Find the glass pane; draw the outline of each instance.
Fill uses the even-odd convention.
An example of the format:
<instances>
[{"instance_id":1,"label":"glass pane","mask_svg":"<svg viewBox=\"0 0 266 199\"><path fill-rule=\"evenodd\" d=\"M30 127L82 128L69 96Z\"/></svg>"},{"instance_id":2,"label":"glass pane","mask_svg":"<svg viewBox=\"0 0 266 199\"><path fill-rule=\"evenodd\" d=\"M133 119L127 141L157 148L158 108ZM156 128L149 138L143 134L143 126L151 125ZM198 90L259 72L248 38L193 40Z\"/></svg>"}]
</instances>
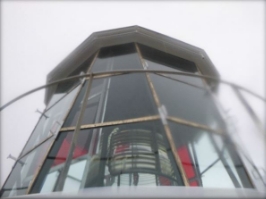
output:
<instances>
[{"instance_id":1,"label":"glass pane","mask_svg":"<svg viewBox=\"0 0 266 199\"><path fill-rule=\"evenodd\" d=\"M98 107L97 113L101 115L96 122L103 122L121 120L141 117L153 115L158 114L157 108L154 101L151 91L147 82L146 74L128 74L126 75L115 76L97 81L102 84L102 90L100 103Z\"/></svg>"},{"instance_id":2,"label":"glass pane","mask_svg":"<svg viewBox=\"0 0 266 199\"><path fill-rule=\"evenodd\" d=\"M102 128L82 130L79 135L76 147L73 154L73 158L65 181L63 191L66 192L76 192L80 189L92 187L113 186L113 187L124 186L184 186L168 142L164 133L164 129L160 121L151 121L124 125L112 126ZM61 133L42 169L42 170L33 188L32 193L43 192L50 192L54 190L54 186L61 168L63 168L66 156L59 152L64 149L65 153L69 150L65 143L72 136L72 132L68 133Z\"/></svg>"},{"instance_id":3,"label":"glass pane","mask_svg":"<svg viewBox=\"0 0 266 199\"><path fill-rule=\"evenodd\" d=\"M258 119L259 124L264 131L266 131L266 116L265 112L266 108L265 102L258 98L252 95L251 94L244 91L239 90L239 91L243 97L246 103L247 103L251 110L248 111L252 111L257 119ZM252 115L249 112L250 116Z\"/></svg>"},{"instance_id":4,"label":"glass pane","mask_svg":"<svg viewBox=\"0 0 266 199\"><path fill-rule=\"evenodd\" d=\"M69 150L73 134L72 130L71 132L66 132L60 133L54 143L52 148L47 157L37 178L36 179L31 191L31 193L39 193L52 192L54 189L60 173L64 167L65 163Z\"/></svg>"},{"instance_id":5,"label":"glass pane","mask_svg":"<svg viewBox=\"0 0 266 199\"><path fill-rule=\"evenodd\" d=\"M165 74L160 74L160 75L170 79L176 80L177 83L180 83L192 86L197 88L204 89L204 85L205 87L203 80L200 78L193 77L181 75ZM149 70L161 70L165 71L182 72L188 72L190 71L176 69L177 68L167 66L160 63L157 63L153 61L147 60L145 60L145 64ZM197 74L199 73L194 73Z\"/></svg>"},{"instance_id":6,"label":"glass pane","mask_svg":"<svg viewBox=\"0 0 266 199\"><path fill-rule=\"evenodd\" d=\"M115 76L107 78L95 79L93 80L89 96L87 101L87 105L82 120L82 124L100 123L110 121L122 120L126 119L142 117L147 116L158 114L156 105L155 104L148 84L147 79L145 74L129 74L125 75ZM75 126L79 116L81 104L85 93L86 86L84 86L81 91L64 125L65 126Z\"/></svg>"},{"instance_id":7,"label":"glass pane","mask_svg":"<svg viewBox=\"0 0 266 199\"><path fill-rule=\"evenodd\" d=\"M178 153L186 174L189 180L190 186L197 186L221 188L236 188L240 187L249 188L253 188L247 174L245 168L232 143L228 138L216 135L197 128L190 127L171 122L169 124L176 147L176 152Z\"/></svg>"},{"instance_id":8,"label":"glass pane","mask_svg":"<svg viewBox=\"0 0 266 199\"><path fill-rule=\"evenodd\" d=\"M80 85L80 80L79 83L74 85L73 87L68 90L67 90L64 92L56 92L53 94L51 99L48 104L46 108L46 111L50 109L58 103L60 103L62 99L63 99L71 93L76 93L72 91L78 88L77 87L81 86Z\"/></svg>"},{"instance_id":9,"label":"glass pane","mask_svg":"<svg viewBox=\"0 0 266 199\"><path fill-rule=\"evenodd\" d=\"M228 129L232 138L237 145L237 147L241 152L241 156L247 164L249 172L252 174L251 177L253 181L257 188L261 190L265 190L266 180L266 176L265 171L266 167L265 162L266 152L265 147L265 134L263 134L254 122L250 114L247 110L234 91L230 86L226 85L220 85L219 90L217 97L224 111L225 119L226 124L227 122ZM252 101L248 101L248 103L252 103ZM263 184L263 176L265 181ZM257 106L261 106L258 103ZM248 98L245 99L248 100ZM255 106L254 109L255 112Z\"/></svg>"},{"instance_id":10,"label":"glass pane","mask_svg":"<svg viewBox=\"0 0 266 199\"><path fill-rule=\"evenodd\" d=\"M72 163L68 173L66 177L66 180L64 185L63 192L70 192L77 191L81 188L80 187L82 181L82 177L86 164L87 160L81 159L78 160L78 162L74 163Z\"/></svg>"},{"instance_id":11,"label":"glass pane","mask_svg":"<svg viewBox=\"0 0 266 199\"><path fill-rule=\"evenodd\" d=\"M96 150L91 154L91 162L89 163L83 180L85 180L83 187L112 186L155 186L178 185L182 186L183 184L178 171L168 142L165 136L163 127L159 121L154 121L152 122L148 122L115 126L95 129L95 133L97 136L97 145L95 145Z\"/></svg>"},{"instance_id":12,"label":"glass pane","mask_svg":"<svg viewBox=\"0 0 266 199\"><path fill-rule=\"evenodd\" d=\"M83 119L81 124L88 124L97 122L99 119L96 122L96 118L99 118L99 114L102 107L98 107L99 104L102 104L103 97L106 90L104 90L103 83L107 80L103 81L102 79L94 79L92 82L91 88L89 96L87 100L87 104L85 108L85 113L84 111ZM71 110L69 115L66 120L66 121L63 126L75 126L79 117L85 93L85 91L88 85L88 80L84 85L74 105Z\"/></svg>"},{"instance_id":13,"label":"glass pane","mask_svg":"<svg viewBox=\"0 0 266 199\"><path fill-rule=\"evenodd\" d=\"M67 93L54 93L50 101L49 102L48 107L47 105L46 110L51 108L53 106L60 101L60 99L64 97L66 94Z\"/></svg>"},{"instance_id":14,"label":"glass pane","mask_svg":"<svg viewBox=\"0 0 266 199\"><path fill-rule=\"evenodd\" d=\"M76 147L73 153L73 155L70 167L67 175L65 181L63 189L64 192L70 192L77 191L81 188L82 181L84 178L84 171L87 165L87 164L91 159L92 154L95 154L97 144L98 144L96 140L97 138L97 133L93 132L93 129L88 129L86 130L81 130L78 139Z\"/></svg>"},{"instance_id":15,"label":"glass pane","mask_svg":"<svg viewBox=\"0 0 266 199\"><path fill-rule=\"evenodd\" d=\"M153 48L148 47L144 45L138 44L139 47L143 58L146 60L146 65L149 70L158 70L177 71L175 70L186 72L194 73L198 72L196 65L192 62L188 60L169 54L158 50ZM148 64L147 65L148 61L150 61L154 63L157 63L157 65Z\"/></svg>"},{"instance_id":16,"label":"glass pane","mask_svg":"<svg viewBox=\"0 0 266 199\"><path fill-rule=\"evenodd\" d=\"M89 96L87 100L87 104L85 109L81 124L85 124L98 123L101 121L100 115L103 108L103 102L105 94L107 90L104 87L107 81L107 79L94 79L92 83L92 84Z\"/></svg>"},{"instance_id":17,"label":"glass pane","mask_svg":"<svg viewBox=\"0 0 266 199\"><path fill-rule=\"evenodd\" d=\"M93 66L92 71L93 72L100 72L118 70L140 69L143 69L140 60L136 51L135 45L134 43L130 43L128 44L120 45L102 48Z\"/></svg>"},{"instance_id":18,"label":"glass pane","mask_svg":"<svg viewBox=\"0 0 266 199\"><path fill-rule=\"evenodd\" d=\"M74 126L76 125L79 115L81 107L82 107L82 103L84 98L85 92L88 87L89 81L86 81L82 86L82 87L75 101L73 106L69 108L71 108L71 109L63 125L63 127Z\"/></svg>"},{"instance_id":19,"label":"glass pane","mask_svg":"<svg viewBox=\"0 0 266 199\"><path fill-rule=\"evenodd\" d=\"M150 74L150 76L160 100L161 104L165 105L166 108L169 115L177 117L194 122L201 124L206 125L213 128L225 129L223 121L218 111L211 95L205 90L201 89L179 82L163 77L154 74Z\"/></svg>"},{"instance_id":20,"label":"glass pane","mask_svg":"<svg viewBox=\"0 0 266 199\"><path fill-rule=\"evenodd\" d=\"M40 119L32 134L23 150L22 154L24 154L27 152L46 138L52 133L56 134L61 127L62 124L66 114L72 104L73 101L76 95L80 88L80 86L78 86L74 89L57 103L52 105L51 108L46 110L43 115ZM51 100L51 103L53 103L54 100ZM51 104L48 104L48 108L51 105Z\"/></svg>"},{"instance_id":21,"label":"glass pane","mask_svg":"<svg viewBox=\"0 0 266 199\"><path fill-rule=\"evenodd\" d=\"M95 54L94 54L91 56L81 64L72 72L67 76L69 77L79 75L82 73L86 74L95 56ZM79 84L80 80L79 78L65 82L61 83L60 82L56 88L56 94L62 93L66 93L67 92L76 85ZM65 70L65 72L69 72L70 68L69 70ZM64 71L61 72L64 73Z\"/></svg>"},{"instance_id":22,"label":"glass pane","mask_svg":"<svg viewBox=\"0 0 266 199\"><path fill-rule=\"evenodd\" d=\"M25 195L30 184L39 166L41 165L45 155L47 154L47 151L52 141L52 139L50 139L44 143L24 157L17 161L7 180L2 188L0 195L2 197L8 197L20 195Z\"/></svg>"}]
</instances>

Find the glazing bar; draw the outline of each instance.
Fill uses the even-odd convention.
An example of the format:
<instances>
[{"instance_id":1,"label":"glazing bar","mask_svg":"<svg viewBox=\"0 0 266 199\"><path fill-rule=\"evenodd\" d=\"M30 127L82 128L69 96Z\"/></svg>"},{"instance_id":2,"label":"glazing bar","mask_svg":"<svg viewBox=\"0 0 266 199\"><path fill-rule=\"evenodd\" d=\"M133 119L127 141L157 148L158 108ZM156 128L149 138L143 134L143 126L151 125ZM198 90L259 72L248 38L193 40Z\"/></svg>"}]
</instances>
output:
<instances>
[{"instance_id":1,"label":"glazing bar","mask_svg":"<svg viewBox=\"0 0 266 199\"><path fill-rule=\"evenodd\" d=\"M170 129L167 123L164 123L163 125L165 130L166 136L168 140L173 154L177 165L180 171L185 186L189 186L188 180L185 173L184 169L181 162L180 158L176 152L176 147L174 142L172 136ZM158 109L160 109L161 105L159 98L156 92L153 84L148 73L146 73L147 80L151 90L153 97ZM144 69L145 69L144 71L148 71L145 68L144 61L141 53L137 44L135 42L136 49L140 57L141 62Z\"/></svg>"},{"instance_id":2,"label":"glazing bar","mask_svg":"<svg viewBox=\"0 0 266 199\"><path fill-rule=\"evenodd\" d=\"M105 77L104 75L108 74L112 75L113 74L120 75L132 73L155 73L170 74L177 75L190 76L198 78L212 80L212 81L227 84L238 88L252 95L265 102L266 102L266 99L257 94L252 91L231 82L216 78L209 76L196 74L183 72L173 71L153 70L119 70L115 71L110 71L104 72L90 73L79 75L69 77L58 80L44 85L31 90L15 98L7 103L1 107L0 106L0 111L4 110L4 109L18 100L30 94L47 87L52 86L59 83L66 82L79 78L84 77L89 77L92 73L92 76L96 78L99 77Z\"/></svg>"},{"instance_id":3,"label":"glazing bar","mask_svg":"<svg viewBox=\"0 0 266 199\"><path fill-rule=\"evenodd\" d=\"M160 119L159 115L154 115L156 116L149 116L137 118L128 119L124 120L120 120L107 122L101 123L90 124L82 125L81 124L80 129L85 129L96 128L109 126L125 124L131 123L144 122L149 121L156 120ZM59 131L65 132L63 131L68 131L75 130L75 126L70 126L72 127L67 127L61 128L61 130Z\"/></svg>"},{"instance_id":4,"label":"glazing bar","mask_svg":"<svg viewBox=\"0 0 266 199\"><path fill-rule=\"evenodd\" d=\"M224 132L225 131L220 130L216 130L204 125L189 121L181 119L176 117L170 116L168 116L167 119L173 122L174 122L188 126L190 126L196 128L197 128L208 131L208 132L212 132L220 135L225 135Z\"/></svg>"},{"instance_id":5,"label":"glazing bar","mask_svg":"<svg viewBox=\"0 0 266 199\"><path fill-rule=\"evenodd\" d=\"M70 147L63 171L60 174L58 178L58 183L56 186L55 191L62 191L64 186L65 180L67 176L67 174L69 170L73 155L74 150L76 146L77 141L80 130L80 127L87 103L87 98L88 98L91 87L92 82L93 78L91 73L90 78L90 79L87 86L85 95L83 99L83 103L81 109L81 110L76 126L72 139Z\"/></svg>"}]
</instances>

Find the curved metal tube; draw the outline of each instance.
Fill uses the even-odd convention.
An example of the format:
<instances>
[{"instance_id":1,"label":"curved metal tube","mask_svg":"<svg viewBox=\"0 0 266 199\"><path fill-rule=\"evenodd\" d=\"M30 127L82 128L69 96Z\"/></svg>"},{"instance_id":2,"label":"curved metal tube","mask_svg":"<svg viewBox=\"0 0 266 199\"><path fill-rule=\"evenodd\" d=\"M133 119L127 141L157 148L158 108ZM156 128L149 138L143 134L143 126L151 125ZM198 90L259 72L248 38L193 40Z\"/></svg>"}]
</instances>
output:
<instances>
[{"instance_id":1,"label":"curved metal tube","mask_svg":"<svg viewBox=\"0 0 266 199\"><path fill-rule=\"evenodd\" d=\"M0 108L0 112L10 105L17 101L18 100L34 92L50 86L52 86L59 83L65 82L76 79L89 76L92 75L92 77L98 77L98 75L100 79L101 75L103 79L107 75L121 75L131 73L154 73L171 74L189 76L205 79L211 80L215 82L223 83L244 91L260 99L266 103L266 99L251 91L243 87L231 82L216 78L210 76L195 74L183 72L174 71L154 70L118 70L116 71L108 71L104 72L90 73L79 75L69 77L58 80L44 85L31 90L21 95L20 95L7 103L1 107Z\"/></svg>"}]
</instances>

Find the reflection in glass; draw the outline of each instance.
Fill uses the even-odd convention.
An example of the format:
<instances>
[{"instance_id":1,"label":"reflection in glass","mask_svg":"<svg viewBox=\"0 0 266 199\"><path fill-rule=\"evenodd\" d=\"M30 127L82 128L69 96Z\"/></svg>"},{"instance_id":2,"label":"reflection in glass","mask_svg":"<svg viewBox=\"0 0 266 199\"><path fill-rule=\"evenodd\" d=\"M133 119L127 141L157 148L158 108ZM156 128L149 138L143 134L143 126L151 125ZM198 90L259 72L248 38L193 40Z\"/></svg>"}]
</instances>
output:
<instances>
[{"instance_id":1,"label":"reflection in glass","mask_svg":"<svg viewBox=\"0 0 266 199\"><path fill-rule=\"evenodd\" d=\"M150 74L151 79L153 84L162 104L165 105L169 115L177 117L208 126L212 128L219 129L225 129L224 124L222 119L216 107L210 94L205 90L199 89L186 84L176 82L176 81L163 77L154 74ZM168 91L171 90L171 92Z\"/></svg>"},{"instance_id":2,"label":"reflection in glass","mask_svg":"<svg viewBox=\"0 0 266 199\"><path fill-rule=\"evenodd\" d=\"M81 124L85 124L100 123L108 121L112 121L128 119L141 117L153 115L157 114L157 108L155 104L150 90L147 81L145 74L126 74L128 75L115 76L107 78L95 79L93 80L89 96L87 100L87 104ZM72 109L63 126L75 126L78 119L82 102L84 97L86 86L83 87Z\"/></svg>"},{"instance_id":3,"label":"reflection in glass","mask_svg":"<svg viewBox=\"0 0 266 199\"><path fill-rule=\"evenodd\" d=\"M106 79L93 79L92 83L89 96L87 100L85 109L81 124L88 124L95 123L99 122L100 118L100 114L103 108L103 99L106 94L107 89L104 86L107 81ZM87 89L88 80L83 87L77 98L74 105L69 114L63 126L75 126L79 117L83 100L85 93L86 87ZM98 105L100 104L101 106Z\"/></svg>"},{"instance_id":4,"label":"reflection in glass","mask_svg":"<svg viewBox=\"0 0 266 199\"><path fill-rule=\"evenodd\" d=\"M139 47L141 52L142 57L146 60L146 64L147 69L152 70L157 70L176 71L180 71L194 73L198 72L196 65L192 62L190 61L164 52L144 45L138 44ZM157 68L155 68L156 66L151 65L147 64L147 61L151 61L154 63L158 63ZM159 69L158 67L159 65L160 67Z\"/></svg>"},{"instance_id":5,"label":"reflection in glass","mask_svg":"<svg viewBox=\"0 0 266 199\"><path fill-rule=\"evenodd\" d=\"M218 188L236 188L240 187L249 188L253 187L248 177L242 161L234 149L232 142L225 137L206 132L203 130L170 122L169 124L176 147L176 151L179 156L191 186L215 187Z\"/></svg>"},{"instance_id":6,"label":"reflection in glass","mask_svg":"<svg viewBox=\"0 0 266 199\"><path fill-rule=\"evenodd\" d=\"M74 126L76 125L78 118L79 117L82 105L85 93L86 93L86 89L88 88L89 81L86 80L86 81L83 85L75 101L73 106L72 106L70 111L63 125L63 127ZM92 83L92 88L94 84ZM94 82L93 79L92 82ZM90 105L88 104L87 104L88 106ZM93 118L93 115L92 116Z\"/></svg>"},{"instance_id":7,"label":"reflection in glass","mask_svg":"<svg viewBox=\"0 0 266 199\"><path fill-rule=\"evenodd\" d=\"M94 54L91 56L81 64L73 71L66 77L69 77L79 75L83 73L84 74L86 74L89 69L90 66L95 56L95 54ZM76 85L79 84L80 80L81 79L77 78L66 82L59 83L57 87L56 88L55 92L56 94L65 93L67 92ZM71 68L68 70L63 71L60 73L68 72L72 70Z\"/></svg>"},{"instance_id":8,"label":"reflection in glass","mask_svg":"<svg viewBox=\"0 0 266 199\"><path fill-rule=\"evenodd\" d=\"M71 132L68 132L60 133L54 143L47 157L37 178L36 179L31 192L33 193L42 192L40 193L50 192L54 189L60 173L63 170L70 146L73 134L72 130ZM36 192L37 188L39 190Z\"/></svg>"},{"instance_id":9,"label":"reflection in glass","mask_svg":"<svg viewBox=\"0 0 266 199\"><path fill-rule=\"evenodd\" d=\"M79 90L80 86L78 86L74 89L57 103L52 105L51 103L55 101L52 99L48 106L51 106L51 108L46 110L40 119L39 122L35 128L25 147L22 152L23 155L27 152L42 141L48 137L53 134L56 134L60 128L63 122L65 116L68 110L68 107L70 107L73 100ZM59 98L56 95L55 98Z\"/></svg>"},{"instance_id":10,"label":"reflection in glass","mask_svg":"<svg viewBox=\"0 0 266 199\"><path fill-rule=\"evenodd\" d=\"M1 197L8 197L22 195L26 194L26 193L31 182L39 166L41 165L47 150L50 145L52 141L53 140L49 140L28 154L24 157L17 161L10 174L1 191L0 196Z\"/></svg>"},{"instance_id":11,"label":"reflection in glass","mask_svg":"<svg viewBox=\"0 0 266 199\"><path fill-rule=\"evenodd\" d=\"M158 113L157 108L154 102L151 91L148 84L145 74L127 74L129 75L116 76L108 78L107 84L105 88L108 90L104 98L103 111L102 113L103 121L111 121L128 119L147 116L154 115Z\"/></svg>"},{"instance_id":12,"label":"reflection in glass","mask_svg":"<svg viewBox=\"0 0 266 199\"><path fill-rule=\"evenodd\" d=\"M237 95L234 91L233 88L227 85L221 85L217 94L217 96L222 106L226 112L225 122L229 128L231 137L237 145L238 149L242 152L240 154L243 160L253 179L254 184L261 189L264 190L266 185L265 162L266 153L265 148L265 134L259 131L258 127L251 118L251 116L244 105L241 102ZM230 96L230 100L228 100L228 96ZM262 104L257 104L258 107ZM263 176L264 178L264 184L263 181ZM247 100L249 98L244 98ZM243 96L246 97L246 95Z\"/></svg>"},{"instance_id":13,"label":"reflection in glass","mask_svg":"<svg viewBox=\"0 0 266 199\"><path fill-rule=\"evenodd\" d=\"M75 90L78 86L79 87L81 81L79 79L78 83L77 83L72 87L69 89L64 91L64 89L61 90L61 92L55 92L52 96L48 104L47 105L46 109L45 109L46 111L50 109L58 103L60 103L62 99L66 98L64 97L70 94L68 93L72 93L74 89Z\"/></svg>"},{"instance_id":14,"label":"reflection in glass","mask_svg":"<svg viewBox=\"0 0 266 199\"><path fill-rule=\"evenodd\" d=\"M176 84L180 83L204 90L204 83L202 79L194 77L181 75L165 74L161 73L163 74L157 74L167 78L177 81L176 82ZM151 70L160 70L164 71L183 72L188 72L190 71L183 70L179 70L179 68L170 67L165 65L160 64L153 61L147 60L145 60L145 63L148 69Z\"/></svg>"},{"instance_id":15,"label":"reflection in glass","mask_svg":"<svg viewBox=\"0 0 266 199\"><path fill-rule=\"evenodd\" d=\"M109 186L182 186L184 185L164 133L164 129L160 121L154 121L152 122L146 122L93 129L81 130L66 179L64 183L63 192L75 192L83 188ZM45 163L40 174L33 187L32 193L43 192L53 192L60 172L64 165L66 156L61 153L63 149L66 155L69 148L69 141L72 135L72 132L60 134Z\"/></svg>"},{"instance_id":16,"label":"reflection in glass","mask_svg":"<svg viewBox=\"0 0 266 199\"><path fill-rule=\"evenodd\" d=\"M93 65L92 72L100 72L118 70L140 69L143 69L139 58L137 53L136 52L135 44L133 43L128 43L130 44L126 44L108 47L102 48L94 64Z\"/></svg>"},{"instance_id":17,"label":"reflection in glass","mask_svg":"<svg viewBox=\"0 0 266 199\"><path fill-rule=\"evenodd\" d=\"M111 186L150 186L183 185L183 184L176 166L171 152L169 149L170 147L165 137L162 125L158 121L154 122L149 122L108 127L104 128L96 129L95 133L99 134L97 149L95 153L91 158L91 161L88 167L90 168L85 176L85 180L84 187Z\"/></svg>"}]
</instances>

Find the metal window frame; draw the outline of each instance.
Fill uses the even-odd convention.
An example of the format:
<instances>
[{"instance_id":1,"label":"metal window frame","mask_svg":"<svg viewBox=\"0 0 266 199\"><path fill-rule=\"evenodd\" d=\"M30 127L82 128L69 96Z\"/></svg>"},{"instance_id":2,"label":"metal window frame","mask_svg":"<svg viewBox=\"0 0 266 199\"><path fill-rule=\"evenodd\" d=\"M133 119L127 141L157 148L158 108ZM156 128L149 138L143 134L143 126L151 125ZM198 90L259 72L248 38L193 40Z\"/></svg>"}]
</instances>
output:
<instances>
[{"instance_id":1,"label":"metal window frame","mask_svg":"<svg viewBox=\"0 0 266 199\"><path fill-rule=\"evenodd\" d=\"M266 99L247 89L233 83L221 79L208 76L205 75L193 74L182 72L169 71L155 70L121 70L119 71L108 71L104 72L92 73L89 72L86 74L79 75L66 78L47 84L36 88L25 93L12 100L0 108L0 111L4 110L7 107L16 101L34 92L47 87L63 82L66 82L74 79L81 78L85 78L89 76L96 79L97 78L103 78L116 75L120 75L132 73L142 73L167 74L178 75L191 76L196 78L207 79L212 81L221 83L226 84L234 88L234 89L241 90L248 93L261 100L266 103ZM33 186L29 186L28 193L31 188ZM9 176L8 176L4 184L2 185L4 186ZM96 125L96 127L100 127L100 125ZM34 182L36 177L35 175L33 182ZM50 150L50 148L47 153L48 154ZM78 91L76 97L79 93ZM53 143L50 144L53 145ZM75 101L74 99L73 102Z\"/></svg>"},{"instance_id":2,"label":"metal window frame","mask_svg":"<svg viewBox=\"0 0 266 199\"><path fill-rule=\"evenodd\" d=\"M251 176L250 171L249 173L246 165L245 165L241 155L239 153L238 156L243 165L244 170L253 188L258 188L255 183L253 178ZM212 93L210 88L206 85L207 92L209 93L215 104L218 109L222 106L221 105L218 101L215 95ZM231 171L231 169L226 167L227 172L231 179L234 183L235 186L238 186L238 183L234 176L234 175ZM237 91L241 95L239 91L242 89L233 84L228 84L233 91L235 91L237 95L238 94ZM217 142L213 139L213 135L209 135L209 136L212 140L214 146L217 153L220 153L220 150L218 146L217 147ZM236 152L237 150L237 143L233 142L231 142L232 146ZM227 138L231 140L231 138L229 134L229 131L226 129L225 133ZM252 118L255 123L255 124L259 130L263 130L261 129L260 128L259 123L256 123L254 118ZM228 126L225 121L227 121L226 120L221 113L221 116L226 127ZM222 157L221 162L222 160L223 165L226 165L226 160ZM240 99L241 103L245 106L245 102ZM241 98L241 96L239 96L237 97ZM231 156L231 153L228 154ZM262 133L264 132L262 131L261 131ZM247 111L248 113L248 110Z\"/></svg>"},{"instance_id":3,"label":"metal window frame","mask_svg":"<svg viewBox=\"0 0 266 199\"><path fill-rule=\"evenodd\" d=\"M186 175L182 164L179 156L175 151L176 147L172 137L172 134L168 124L163 122L164 130L172 151L172 153L176 162L176 164L179 169L179 171L183 180L183 182L185 186L189 186L189 183ZM148 73L145 73L146 75L147 80L153 97L158 110L162 105L155 89L150 77ZM135 46L140 59L144 70L146 70L143 57L141 52L139 48L137 43L135 43Z\"/></svg>"},{"instance_id":4,"label":"metal window frame","mask_svg":"<svg viewBox=\"0 0 266 199\"><path fill-rule=\"evenodd\" d=\"M106 122L100 123L89 124L81 125L80 128L81 129L101 128L104 127L116 125L119 125L133 123L149 121L157 120L160 119L159 115L156 115L152 116L148 116L144 117L134 118L123 120L119 120ZM70 126L72 127L64 127L59 131L63 132L73 130L75 129L75 126Z\"/></svg>"},{"instance_id":5,"label":"metal window frame","mask_svg":"<svg viewBox=\"0 0 266 199\"><path fill-rule=\"evenodd\" d=\"M149 121L160 120L160 115L155 115L151 116L148 116L123 120L119 120L106 122L100 123L89 124L81 125L80 128L82 130L86 129L99 128L111 126L116 125L128 124L133 123L144 122ZM225 136L225 130L222 130L218 129L218 130L210 128L208 126L200 124L186 120L176 117L171 116L167 116L166 120L173 122L195 128L200 129L213 133L217 134L221 136ZM60 132L66 132L75 130L75 126L70 126L72 127L64 127L60 129Z\"/></svg>"},{"instance_id":6,"label":"metal window frame","mask_svg":"<svg viewBox=\"0 0 266 199\"><path fill-rule=\"evenodd\" d=\"M60 133L56 133L58 134L54 137L54 140L53 140L48 148L47 152L44 157L32 180L32 181L29 186L27 190L26 194L30 194L30 193L35 182L43 166L45 161L53 146ZM64 115L63 124L69 114L74 104L78 97L85 82L85 81L82 81L81 84L79 84L80 87L76 94L77 95L73 97L73 100L71 104L66 112L65 117ZM68 81L78 78L82 78L85 80L86 76L85 75L87 74L82 74L84 75L78 75L73 78L74 77L67 78L67 82ZM92 68L93 64L94 63L99 52L99 50L95 55L92 61L88 67L88 73L91 68ZM60 83L60 82L57 83L50 84L53 85ZM66 81L61 81L61 82L65 82ZM60 132L60 129L57 131Z\"/></svg>"},{"instance_id":7,"label":"metal window frame","mask_svg":"<svg viewBox=\"0 0 266 199\"><path fill-rule=\"evenodd\" d=\"M42 140L37 144L33 146L33 147L24 153L22 153L26 146L29 142L30 139L38 125L42 117L41 115L40 118L33 130L26 143L19 157L18 156L18 160L22 158L28 154L42 144L48 140L55 135L53 134L55 133L49 133L52 134ZM64 98L75 89L82 84L78 84L76 85L72 88L59 99L55 102L47 109L45 109L43 113L46 113L48 111Z\"/></svg>"},{"instance_id":8,"label":"metal window frame","mask_svg":"<svg viewBox=\"0 0 266 199\"><path fill-rule=\"evenodd\" d=\"M58 129L58 132L55 137L53 136L54 137L50 145L47 150L47 152L44 156L43 160L42 160L40 165L35 174L30 185L29 186L27 190L27 193L25 194L30 194L30 192L40 172L42 168L47 157L51 150L54 145L55 142L59 135L60 129ZM84 82L80 84L80 87L76 94L77 95L73 97L73 101L72 101L71 105L68 110L67 110L63 120L63 122L65 121L71 109L71 108L76 100L82 88L82 86Z\"/></svg>"},{"instance_id":9,"label":"metal window frame","mask_svg":"<svg viewBox=\"0 0 266 199\"><path fill-rule=\"evenodd\" d=\"M153 73L178 75L189 76L208 80L212 81L216 83L222 83L230 86L234 86L236 88L246 92L261 100L266 103L266 99L250 90L229 81L224 80L220 78L216 78L211 76L182 72L174 71L154 70L117 70L113 71L109 71L92 73L88 73L80 75L73 76L61 79L44 85L31 90L11 100L7 103L0 107L0 112L2 111L9 106L20 99L28 95L37 91L59 83L70 81L79 78L88 77L91 75L95 78L103 78L109 76L116 75L120 75L132 73Z\"/></svg>"},{"instance_id":10,"label":"metal window frame","mask_svg":"<svg viewBox=\"0 0 266 199\"><path fill-rule=\"evenodd\" d=\"M40 121L42 117L42 115L41 115L32 132L23 148L23 149L20 154L20 155L15 162L9 174L4 182L2 186L2 190L3 189L11 174L15 166L21 159L29 154L47 141L54 137L55 134L52 134L38 143L38 144L34 146L26 152L23 155L22 153L24 149L28 143L29 140L36 128ZM31 188L32 184L35 180L39 172L40 168L43 164L50 150L53 145L54 141L52 141L48 147L47 149L47 153L43 155L43 160L40 160L40 164L33 175L33 177L28 187L27 188L26 194L29 194L29 189ZM44 113L45 113L57 103L60 101L67 95L77 87L81 84L78 84L72 88L63 96L51 106L47 109L47 107L44 111ZM76 95L76 97L79 92L78 90ZM68 111L66 111L66 116L68 113ZM73 98L74 102L75 97L75 95ZM58 132L60 129L59 127ZM72 103L71 106L72 108ZM54 139L55 141L55 138Z\"/></svg>"},{"instance_id":11,"label":"metal window frame","mask_svg":"<svg viewBox=\"0 0 266 199\"><path fill-rule=\"evenodd\" d=\"M84 96L82 105L81 109L76 126L75 131L74 131L70 146L66 161L65 162L65 166L64 166L62 171L59 175L58 180L58 182L55 188L55 191L62 191L63 189L66 177L69 170L73 155L74 150L77 142L78 136L79 135L81 122L84 114L87 102L87 98L88 98L90 92L93 79L91 74L87 87L85 88L86 90L86 92Z\"/></svg>"}]
</instances>

